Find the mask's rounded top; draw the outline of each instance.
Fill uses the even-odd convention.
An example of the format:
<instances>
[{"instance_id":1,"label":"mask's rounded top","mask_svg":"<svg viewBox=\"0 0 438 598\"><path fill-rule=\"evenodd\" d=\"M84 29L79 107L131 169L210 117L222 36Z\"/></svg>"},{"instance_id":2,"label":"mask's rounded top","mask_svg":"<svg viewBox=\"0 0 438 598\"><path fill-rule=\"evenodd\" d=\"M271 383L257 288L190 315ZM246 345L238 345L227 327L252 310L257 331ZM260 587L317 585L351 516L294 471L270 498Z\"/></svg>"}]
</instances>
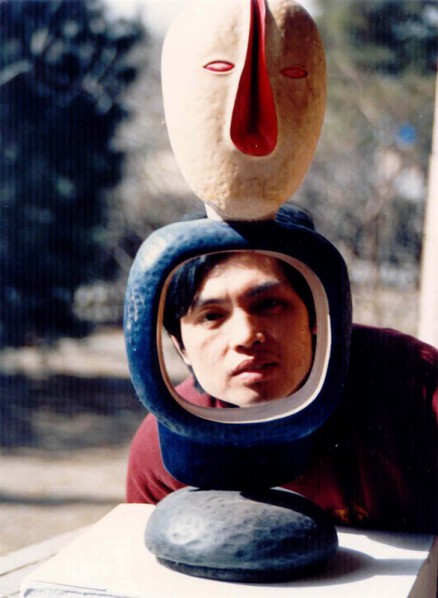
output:
<instances>
[{"instance_id":1,"label":"mask's rounded top","mask_svg":"<svg viewBox=\"0 0 438 598\"><path fill-rule=\"evenodd\" d=\"M183 175L195 193L215 215L228 220L253 220L269 218L295 191L302 181L313 157L324 116L326 91L326 71L324 51L316 25L308 13L295 0L191 0L184 7L166 36L162 58L162 77L165 115L172 148Z\"/></svg>"}]
</instances>

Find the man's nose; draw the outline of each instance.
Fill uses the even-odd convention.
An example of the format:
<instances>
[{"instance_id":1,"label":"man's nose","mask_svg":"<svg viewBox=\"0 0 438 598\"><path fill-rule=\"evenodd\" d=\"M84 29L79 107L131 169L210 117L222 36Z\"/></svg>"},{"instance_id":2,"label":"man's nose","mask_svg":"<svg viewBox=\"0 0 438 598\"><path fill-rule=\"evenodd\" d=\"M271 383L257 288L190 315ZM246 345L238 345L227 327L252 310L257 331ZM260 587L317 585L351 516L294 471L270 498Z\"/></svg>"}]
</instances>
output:
<instances>
[{"instance_id":1,"label":"man's nose","mask_svg":"<svg viewBox=\"0 0 438 598\"><path fill-rule=\"evenodd\" d=\"M234 315L230 323L230 344L235 348L242 348L246 349L251 348L255 345L264 343L266 339L265 335L260 324L259 318L245 312L241 312Z\"/></svg>"}]
</instances>

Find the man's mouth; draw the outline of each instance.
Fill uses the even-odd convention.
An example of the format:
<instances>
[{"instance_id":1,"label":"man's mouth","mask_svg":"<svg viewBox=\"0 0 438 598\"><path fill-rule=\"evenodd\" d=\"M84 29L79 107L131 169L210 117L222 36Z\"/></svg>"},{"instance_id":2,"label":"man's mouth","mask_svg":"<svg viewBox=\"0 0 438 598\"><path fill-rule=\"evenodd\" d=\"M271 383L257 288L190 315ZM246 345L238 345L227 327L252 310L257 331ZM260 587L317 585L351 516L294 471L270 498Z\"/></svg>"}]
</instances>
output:
<instances>
[{"instance_id":1,"label":"man's mouth","mask_svg":"<svg viewBox=\"0 0 438 598\"><path fill-rule=\"evenodd\" d=\"M278 365L278 362L273 360L271 361L264 360L262 361L254 359L248 359L239 364L232 372L232 376L246 379L249 381L259 381L269 376Z\"/></svg>"}]
</instances>

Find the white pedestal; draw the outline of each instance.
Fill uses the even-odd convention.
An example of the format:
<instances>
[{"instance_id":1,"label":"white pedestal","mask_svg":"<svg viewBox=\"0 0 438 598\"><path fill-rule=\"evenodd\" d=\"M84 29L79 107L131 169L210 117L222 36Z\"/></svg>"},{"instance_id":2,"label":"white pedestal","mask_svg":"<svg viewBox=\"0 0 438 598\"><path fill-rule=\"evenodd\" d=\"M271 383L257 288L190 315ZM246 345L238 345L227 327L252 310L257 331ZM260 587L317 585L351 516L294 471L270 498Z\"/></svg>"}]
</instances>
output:
<instances>
[{"instance_id":1,"label":"white pedestal","mask_svg":"<svg viewBox=\"0 0 438 598\"><path fill-rule=\"evenodd\" d=\"M336 557L316 576L281 584L245 584L214 581L187 576L170 570L160 565L144 546L143 536L147 521L154 507L146 505L119 505L99 522L26 578L21 585L21 597L52 597L61 595L65 598L84 596L88 598L106 597L123 598L246 598L280 598L284 597L339 598L384 597L435 598L438 561L438 540L432 536L338 530L340 547Z\"/></svg>"}]
</instances>

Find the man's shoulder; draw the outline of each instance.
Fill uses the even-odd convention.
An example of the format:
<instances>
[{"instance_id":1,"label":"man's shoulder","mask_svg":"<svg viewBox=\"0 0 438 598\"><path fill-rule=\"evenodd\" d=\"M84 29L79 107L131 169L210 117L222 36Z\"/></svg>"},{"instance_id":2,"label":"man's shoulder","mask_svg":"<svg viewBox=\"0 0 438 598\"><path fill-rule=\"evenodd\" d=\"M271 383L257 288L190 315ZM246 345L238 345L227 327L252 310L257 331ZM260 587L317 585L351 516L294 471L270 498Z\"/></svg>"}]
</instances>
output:
<instances>
[{"instance_id":1,"label":"man's shoulder","mask_svg":"<svg viewBox=\"0 0 438 598\"><path fill-rule=\"evenodd\" d=\"M422 344L426 344L411 334L406 333L389 327L382 327L367 325L366 324L354 323L352 327L353 335L361 335L386 338L386 337L393 338L405 339L405 341L411 341Z\"/></svg>"},{"instance_id":2,"label":"man's shoulder","mask_svg":"<svg viewBox=\"0 0 438 598\"><path fill-rule=\"evenodd\" d=\"M417 354L420 358L425 357L429 357L436 360L438 356L438 349L424 342L413 336L391 328L383 328L375 327L359 324L354 324L352 328L352 339L351 350L357 352L363 352L372 349L378 351L391 352L391 356L397 357L404 353L412 355Z\"/></svg>"},{"instance_id":3,"label":"man's shoulder","mask_svg":"<svg viewBox=\"0 0 438 598\"><path fill-rule=\"evenodd\" d=\"M438 383L438 350L431 346L410 335L388 328L380 328L354 324L352 334L349 380L350 386L356 389L373 387L377 393L382 391L400 398L400 390L403 394L421 392L432 396L436 391Z\"/></svg>"}]
</instances>

